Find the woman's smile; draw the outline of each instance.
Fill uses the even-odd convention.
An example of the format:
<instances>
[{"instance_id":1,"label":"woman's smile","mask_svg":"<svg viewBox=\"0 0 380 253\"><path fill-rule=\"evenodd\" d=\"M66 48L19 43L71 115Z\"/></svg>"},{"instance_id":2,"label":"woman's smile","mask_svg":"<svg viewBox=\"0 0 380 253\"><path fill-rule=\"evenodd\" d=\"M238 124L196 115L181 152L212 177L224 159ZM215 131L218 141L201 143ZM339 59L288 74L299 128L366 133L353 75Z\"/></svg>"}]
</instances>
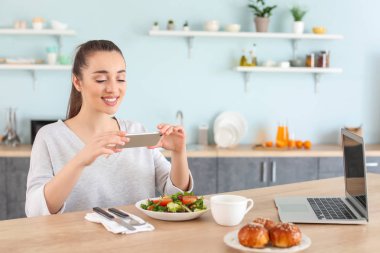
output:
<instances>
[{"instance_id":1,"label":"woman's smile","mask_svg":"<svg viewBox=\"0 0 380 253\"><path fill-rule=\"evenodd\" d=\"M103 102L108 106L113 106L117 105L117 104L119 97L112 96L108 96L106 97L102 97Z\"/></svg>"}]
</instances>

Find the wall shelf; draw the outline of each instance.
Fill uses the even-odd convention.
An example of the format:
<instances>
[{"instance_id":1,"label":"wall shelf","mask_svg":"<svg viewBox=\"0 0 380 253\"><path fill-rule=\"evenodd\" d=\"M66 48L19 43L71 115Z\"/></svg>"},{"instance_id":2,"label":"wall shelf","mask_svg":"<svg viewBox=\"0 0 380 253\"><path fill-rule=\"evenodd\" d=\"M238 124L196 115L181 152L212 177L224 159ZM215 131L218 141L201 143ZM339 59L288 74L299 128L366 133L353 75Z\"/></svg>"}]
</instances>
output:
<instances>
[{"instance_id":1,"label":"wall shelf","mask_svg":"<svg viewBox=\"0 0 380 253\"><path fill-rule=\"evenodd\" d=\"M235 71L242 72L243 74L245 89L246 92L248 92L248 85L250 78L251 73L308 73L313 74L314 78L314 92L317 93L318 91L318 86L320 82L321 76L323 74L338 74L344 71L340 68L325 68L293 67L286 67L288 68L280 67L264 67L260 66L252 67L242 67L240 66L235 68Z\"/></svg>"},{"instance_id":2,"label":"wall shelf","mask_svg":"<svg viewBox=\"0 0 380 253\"><path fill-rule=\"evenodd\" d=\"M42 70L40 71L51 70L71 70L72 66L73 65L58 65L38 64L0 64L0 70L25 70L30 71L31 74L33 79L33 90L35 90L37 85L37 82L36 71Z\"/></svg>"},{"instance_id":3,"label":"wall shelf","mask_svg":"<svg viewBox=\"0 0 380 253\"><path fill-rule=\"evenodd\" d=\"M0 35L47 35L66 36L71 36L76 35L76 32L73 30L69 30L45 29L38 30L34 29L7 29L1 28L0 31Z\"/></svg>"},{"instance_id":4,"label":"wall shelf","mask_svg":"<svg viewBox=\"0 0 380 253\"><path fill-rule=\"evenodd\" d=\"M343 39L343 36L338 34L320 34L306 33L302 34L288 33L268 33L246 32L226 32L222 31L218 32L196 31L182 31L153 30L149 31L149 36L177 37L183 37L187 40L188 50L188 57L191 58L191 51L193 46L193 42L195 37L210 37L237 38L260 39L284 39L292 41L293 54L293 58L295 58L299 40L338 40Z\"/></svg>"},{"instance_id":5,"label":"wall shelf","mask_svg":"<svg viewBox=\"0 0 380 253\"><path fill-rule=\"evenodd\" d=\"M70 30L64 29L66 30L48 29L43 29L39 30L35 29L7 29L1 28L0 31L0 35L13 35L42 36L53 36L56 38L58 46L58 51L59 55L61 53L62 43L62 37L65 36L73 36L77 34L74 30Z\"/></svg>"},{"instance_id":6,"label":"wall shelf","mask_svg":"<svg viewBox=\"0 0 380 253\"><path fill-rule=\"evenodd\" d=\"M230 32L220 31L216 32L200 31L183 31L153 30L149 30L149 36L176 37L182 37L186 39L188 47L188 57L191 58L191 53L195 37L204 37L227 38L237 38L260 39L275 39L290 40L292 44L293 54L293 59L297 58L298 41L303 40L340 40L344 38L343 35L337 34L321 34L305 33L301 34L289 33L268 33L246 32ZM236 67L234 71L243 72L245 91L248 92L248 85L251 73L253 72L272 73L309 73L313 75L314 79L314 92L318 93L318 87L322 74L337 74L343 71L341 68L318 68L296 67L280 68L282 67L258 67Z\"/></svg>"},{"instance_id":7,"label":"wall shelf","mask_svg":"<svg viewBox=\"0 0 380 253\"><path fill-rule=\"evenodd\" d=\"M73 36L77 33L73 30L65 29L61 30L55 29L20 29L4 28L0 28L0 36L8 36L6 35L15 36L53 36L57 39L58 49L58 54L61 55L62 41L62 36ZM70 65L62 65L56 64L58 65L38 64L0 64L0 70L25 70L30 71L33 79L33 88L35 91L37 83L36 72L37 71L41 70L46 71L67 70L71 70L72 66Z\"/></svg>"}]
</instances>

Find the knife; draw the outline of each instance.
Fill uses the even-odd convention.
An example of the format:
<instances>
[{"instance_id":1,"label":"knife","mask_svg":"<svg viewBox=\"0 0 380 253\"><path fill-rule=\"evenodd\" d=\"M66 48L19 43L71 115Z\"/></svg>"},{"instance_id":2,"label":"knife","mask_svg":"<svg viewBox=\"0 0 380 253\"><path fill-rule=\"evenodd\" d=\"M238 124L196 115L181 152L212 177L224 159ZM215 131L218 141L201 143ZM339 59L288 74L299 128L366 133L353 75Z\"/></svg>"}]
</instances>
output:
<instances>
[{"instance_id":1,"label":"knife","mask_svg":"<svg viewBox=\"0 0 380 253\"><path fill-rule=\"evenodd\" d=\"M145 223L146 222L141 223L135 219L133 218L128 214L118 209L114 208L108 208L108 211L119 217L124 218L129 218L131 220L131 224L136 225L144 225Z\"/></svg>"},{"instance_id":2,"label":"knife","mask_svg":"<svg viewBox=\"0 0 380 253\"><path fill-rule=\"evenodd\" d=\"M109 220L114 221L120 225L127 228L128 229L132 231L137 230L130 224L129 224L121 219L110 214L99 207L95 207L94 206L93 211L101 215Z\"/></svg>"}]
</instances>

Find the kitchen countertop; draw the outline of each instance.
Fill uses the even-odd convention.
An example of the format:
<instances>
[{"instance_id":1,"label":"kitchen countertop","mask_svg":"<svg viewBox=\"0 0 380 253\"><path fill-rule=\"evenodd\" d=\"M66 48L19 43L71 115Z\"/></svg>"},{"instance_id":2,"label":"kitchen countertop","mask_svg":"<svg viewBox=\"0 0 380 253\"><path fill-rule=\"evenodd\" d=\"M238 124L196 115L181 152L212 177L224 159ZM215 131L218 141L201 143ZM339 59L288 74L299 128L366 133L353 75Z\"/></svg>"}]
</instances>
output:
<instances>
[{"instance_id":1,"label":"kitchen countertop","mask_svg":"<svg viewBox=\"0 0 380 253\"><path fill-rule=\"evenodd\" d=\"M343 177L321 180L234 192L233 194L244 196L253 199L255 203L254 208L249 211L240 225L232 227L219 226L214 222L210 211L197 219L184 222L169 222L152 219L142 213L133 205L124 206L120 208L139 216L155 226L155 230L151 232L145 232L128 235L116 235L109 232L101 225L92 223L84 220L86 211L68 213L56 215L0 221L0 252L137 252L165 252L169 253L206 252L237 252L224 244L223 237L228 233L238 229L243 225L258 217L267 217L278 222L278 216L273 200L275 196L306 195L325 196L329 195L344 196L344 181ZM342 225L300 224L299 226L302 232L311 238L312 244L305 252L377 252L380 230L380 201L380 175L369 174L367 178L368 182L369 206L369 225Z\"/></svg>"},{"instance_id":2,"label":"kitchen countertop","mask_svg":"<svg viewBox=\"0 0 380 253\"><path fill-rule=\"evenodd\" d=\"M301 150L296 149L292 150L287 149L265 148L259 147L252 149L252 145L239 145L238 147L229 149L223 149L212 146L202 147L195 145L189 145L187 151L188 157L338 157L342 156L342 148L336 144L325 145L318 144L313 146L310 150L301 149ZM14 148L0 145L0 157L30 157L31 149L31 145L24 144ZM368 144L366 147L366 156L371 157L380 156L380 144ZM163 151L164 156L170 157L170 151Z\"/></svg>"}]
</instances>

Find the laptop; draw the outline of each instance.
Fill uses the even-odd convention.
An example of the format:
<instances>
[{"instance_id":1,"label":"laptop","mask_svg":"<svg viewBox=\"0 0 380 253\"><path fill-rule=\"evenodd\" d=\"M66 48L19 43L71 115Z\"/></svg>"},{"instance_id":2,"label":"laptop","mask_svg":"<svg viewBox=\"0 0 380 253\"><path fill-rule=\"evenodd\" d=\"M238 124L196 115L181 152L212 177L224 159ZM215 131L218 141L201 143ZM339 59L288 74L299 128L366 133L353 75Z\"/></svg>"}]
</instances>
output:
<instances>
[{"instance_id":1,"label":"laptop","mask_svg":"<svg viewBox=\"0 0 380 253\"><path fill-rule=\"evenodd\" d=\"M345 188L345 197L318 197L314 196L306 197L299 196L291 197L275 197L275 204L278 210L279 215L281 222L306 223L346 224L365 224L369 222L368 211L368 204L366 178L366 171L364 145L363 138L347 130L341 129L343 151Z\"/></svg>"}]
</instances>

